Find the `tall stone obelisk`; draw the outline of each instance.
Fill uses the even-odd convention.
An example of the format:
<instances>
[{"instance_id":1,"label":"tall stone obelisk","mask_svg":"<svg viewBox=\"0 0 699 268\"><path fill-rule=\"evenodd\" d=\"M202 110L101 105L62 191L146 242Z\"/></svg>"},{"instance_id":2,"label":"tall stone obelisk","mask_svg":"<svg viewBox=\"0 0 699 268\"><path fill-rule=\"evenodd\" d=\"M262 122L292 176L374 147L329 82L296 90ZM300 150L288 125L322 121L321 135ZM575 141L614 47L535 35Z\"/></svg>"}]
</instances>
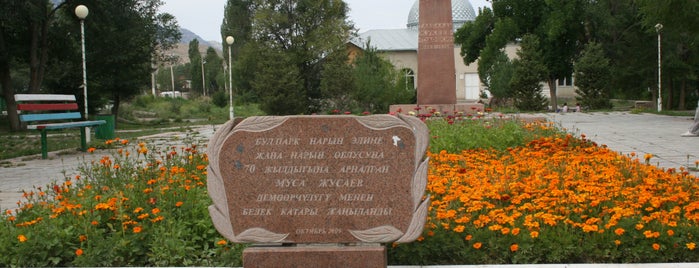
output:
<instances>
[{"instance_id":1,"label":"tall stone obelisk","mask_svg":"<svg viewBox=\"0 0 699 268\"><path fill-rule=\"evenodd\" d=\"M418 78L417 99L418 105L443 105L456 104L456 81L454 51L453 25L451 0L419 0L419 25L418 58Z\"/></svg>"}]
</instances>

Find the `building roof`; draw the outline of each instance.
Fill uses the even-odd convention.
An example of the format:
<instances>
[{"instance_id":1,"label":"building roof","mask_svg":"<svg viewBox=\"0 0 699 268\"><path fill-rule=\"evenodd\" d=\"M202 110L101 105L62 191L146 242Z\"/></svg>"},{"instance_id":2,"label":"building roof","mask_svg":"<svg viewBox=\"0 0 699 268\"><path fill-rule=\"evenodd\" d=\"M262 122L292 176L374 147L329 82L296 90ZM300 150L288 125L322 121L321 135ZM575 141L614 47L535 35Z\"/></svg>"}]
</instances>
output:
<instances>
[{"instance_id":1,"label":"building roof","mask_svg":"<svg viewBox=\"0 0 699 268\"><path fill-rule=\"evenodd\" d=\"M361 33L356 37L352 38L350 42L360 48L365 49L367 42L370 42L371 47L375 48L379 51L417 51L418 47L419 8L419 0L415 1L408 15L406 29L376 29ZM476 19L476 14L469 0L451 0L452 6L452 18L455 30L459 28L468 21L472 21Z\"/></svg>"},{"instance_id":2,"label":"building roof","mask_svg":"<svg viewBox=\"0 0 699 268\"><path fill-rule=\"evenodd\" d=\"M376 30L370 30L364 33L360 33L358 37L352 38L351 42L357 46L364 49L366 48L367 42L370 42L370 46L380 51L416 51L418 47L418 31L407 29L380 29Z\"/></svg>"}]
</instances>

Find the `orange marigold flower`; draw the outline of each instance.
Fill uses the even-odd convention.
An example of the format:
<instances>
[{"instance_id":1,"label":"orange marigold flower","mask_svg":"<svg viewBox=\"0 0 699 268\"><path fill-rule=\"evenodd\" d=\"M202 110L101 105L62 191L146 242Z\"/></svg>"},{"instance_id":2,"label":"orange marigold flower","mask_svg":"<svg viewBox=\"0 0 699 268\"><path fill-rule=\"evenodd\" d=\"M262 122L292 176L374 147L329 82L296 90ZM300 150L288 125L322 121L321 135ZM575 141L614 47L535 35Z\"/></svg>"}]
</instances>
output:
<instances>
[{"instance_id":1,"label":"orange marigold flower","mask_svg":"<svg viewBox=\"0 0 699 268\"><path fill-rule=\"evenodd\" d=\"M181 201L177 201L179 202L176 202L175 206L177 207L181 207L183 204L183 202Z\"/></svg>"},{"instance_id":2,"label":"orange marigold flower","mask_svg":"<svg viewBox=\"0 0 699 268\"><path fill-rule=\"evenodd\" d=\"M672 230L667 230L667 235L669 236L673 236L674 235L674 231Z\"/></svg>"},{"instance_id":3,"label":"orange marigold flower","mask_svg":"<svg viewBox=\"0 0 699 268\"><path fill-rule=\"evenodd\" d=\"M640 231L641 230L644 228L644 225L640 223L635 225L635 229Z\"/></svg>"},{"instance_id":4,"label":"orange marigold flower","mask_svg":"<svg viewBox=\"0 0 699 268\"><path fill-rule=\"evenodd\" d=\"M532 231L531 233L530 231L530 236L533 238L538 238L539 234L540 233L536 231Z\"/></svg>"},{"instance_id":5,"label":"orange marigold flower","mask_svg":"<svg viewBox=\"0 0 699 268\"><path fill-rule=\"evenodd\" d=\"M91 147L87 149L87 152L90 153L95 153L93 152L97 149L93 147Z\"/></svg>"},{"instance_id":6,"label":"orange marigold flower","mask_svg":"<svg viewBox=\"0 0 699 268\"><path fill-rule=\"evenodd\" d=\"M81 248L78 248L75 252L76 255L79 256L83 255L84 252L83 251Z\"/></svg>"},{"instance_id":7,"label":"orange marigold flower","mask_svg":"<svg viewBox=\"0 0 699 268\"><path fill-rule=\"evenodd\" d=\"M79 237L79 241L82 242L83 242L87 240L87 236L85 235L80 235Z\"/></svg>"},{"instance_id":8,"label":"orange marigold flower","mask_svg":"<svg viewBox=\"0 0 699 268\"><path fill-rule=\"evenodd\" d=\"M660 249L660 245L656 243L655 242L652 246L654 250L658 251Z\"/></svg>"},{"instance_id":9,"label":"orange marigold flower","mask_svg":"<svg viewBox=\"0 0 699 268\"><path fill-rule=\"evenodd\" d=\"M159 208L153 208L151 211L151 213L155 215L156 213L157 215L160 211L160 210Z\"/></svg>"},{"instance_id":10,"label":"orange marigold flower","mask_svg":"<svg viewBox=\"0 0 699 268\"><path fill-rule=\"evenodd\" d=\"M614 241L615 245L619 246L622 242L620 240L616 240Z\"/></svg>"},{"instance_id":11,"label":"orange marigold flower","mask_svg":"<svg viewBox=\"0 0 699 268\"><path fill-rule=\"evenodd\" d=\"M469 236L468 234L465 238L466 241L470 241L473 237L473 236L469 234Z\"/></svg>"},{"instance_id":12,"label":"orange marigold flower","mask_svg":"<svg viewBox=\"0 0 699 268\"><path fill-rule=\"evenodd\" d=\"M519 247L518 244L514 243L516 244L512 244L510 247L510 251L512 252L514 252L518 251Z\"/></svg>"},{"instance_id":13,"label":"orange marigold flower","mask_svg":"<svg viewBox=\"0 0 699 268\"><path fill-rule=\"evenodd\" d=\"M623 235L625 232L626 231L622 228L619 228L615 229L614 233L619 236Z\"/></svg>"},{"instance_id":14,"label":"orange marigold flower","mask_svg":"<svg viewBox=\"0 0 699 268\"><path fill-rule=\"evenodd\" d=\"M220 245L226 245L227 243L227 241L223 239L220 240L215 244Z\"/></svg>"},{"instance_id":15,"label":"orange marigold flower","mask_svg":"<svg viewBox=\"0 0 699 268\"><path fill-rule=\"evenodd\" d=\"M693 242L689 242L691 243L687 243L686 246L689 250L694 250L696 248L696 244Z\"/></svg>"},{"instance_id":16,"label":"orange marigold flower","mask_svg":"<svg viewBox=\"0 0 699 268\"><path fill-rule=\"evenodd\" d=\"M520 228L513 228L511 232L512 235L517 236L520 232Z\"/></svg>"},{"instance_id":17,"label":"orange marigold flower","mask_svg":"<svg viewBox=\"0 0 699 268\"><path fill-rule=\"evenodd\" d=\"M21 234L17 236L18 241L21 243L23 243L27 241L28 239L23 235Z\"/></svg>"},{"instance_id":18,"label":"orange marigold flower","mask_svg":"<svg viewBox=\"0 0 699 268\"><path fill-rule=\"evenodd\" d=\"M482 243L481 242L477 242L473 244L473 248L478 249L480 249L482 247Z\"/></svg>"},{"instance_id":19,"label":"orange marigold flower","mask_svg":"<svg viewBox=\"0 0 699 268\"><path fill-rule=\"evenodd\" d=\"M197 165L196 168L198 170L202 170L206 169L206 165Z\"/></svg>"},{"instance_id":20,"label":"orange marigold flower","mask_svg":"<svg viewBox=\"0 0 699 268\"><path fill-rule=\"evenodd\" d=\"M92 225L94 226L100 224L96 221L92 221L91 224Z\"/></svg>"},{"instance_id":21,"label":"orange marigold flower","mask_svg":"<svg viewBox=\"0 0 699 268\"><path fill-rule=\"evenodd\" d=\"M134 228L133 226L133 233L140 233L142 230L143 229L139 226L135 226Z\"/></svg>"},{"instance_id":22,"label":"orange marigold flower","mask_svg":"<svg viewBox=\"0 0 699 268\"><path fill-rule=\"evenodd\" d=\"M459 225L453 229L454 232L461 233L464 231L465 227L466 226L460 225Z\"/></svg>"}]
</instances>

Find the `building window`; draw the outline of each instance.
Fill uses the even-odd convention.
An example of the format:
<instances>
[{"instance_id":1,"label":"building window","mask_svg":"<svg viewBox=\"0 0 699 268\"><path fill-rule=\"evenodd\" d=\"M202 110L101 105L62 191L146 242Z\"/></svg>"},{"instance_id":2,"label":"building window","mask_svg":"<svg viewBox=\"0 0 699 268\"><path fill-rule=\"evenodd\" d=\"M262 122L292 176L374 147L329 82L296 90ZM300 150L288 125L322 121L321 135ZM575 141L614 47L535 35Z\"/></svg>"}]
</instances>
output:
<instances>
[{"instance_id":1,"label":"building window","mask_svg":"<svg viewBox=\"0 0 699 268\"><path fill-rule=\"evenodd\" d=\"M416 88L415 78L415 74L413 70L408 68L406 68L401 70L403 74L405 86L405 89L409 91L414 91Z\"/></svg>"}]
</instances>

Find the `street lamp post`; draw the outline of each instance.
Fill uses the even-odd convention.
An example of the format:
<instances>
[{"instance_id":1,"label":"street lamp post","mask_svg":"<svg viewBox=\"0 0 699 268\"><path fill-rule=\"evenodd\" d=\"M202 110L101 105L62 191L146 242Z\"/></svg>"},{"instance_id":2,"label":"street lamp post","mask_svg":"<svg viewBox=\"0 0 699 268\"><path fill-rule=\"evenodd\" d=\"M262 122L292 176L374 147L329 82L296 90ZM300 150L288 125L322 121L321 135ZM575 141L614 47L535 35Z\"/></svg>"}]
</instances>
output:
<instances>
[{"instance_id":1,"label":"street lamp post","mask_svg":"<svg viewBox=\"0 0 699 268\"><path fill-rule=\"evenodd\" d=\"M658 47L658 92L657 107L657 111L660 112L662 111L662 74L662 55L661 36L661 32L663 28L663 24L657 23L655 27L657 33L658 39L657 43Z\"/></svg>"},{"instance_id":2,"label":"street lamp post","mask_svg":"<svg viewBox=\"0 0 699 268\"><path fill-rule=\"evenodd\" d=\"M83 81L84 107L84 117L86 121L88 118L88 99L87 90L86 67L85 38L84 25L84 21L89 13L89 11L87 7L83 5L78 5L75 9L75 15L80 19L81 35L82 64L83 69L82 71ZM89 127L81 128L81 136L82 134L81 144L83 149L87 147L87 145L90 141L90 131Z\"/></svg>"},{"instance_id":3,"label":"street lamp post","mask_svg":"<svg viewBox=\"0 0 699 268\"><path fill-rule=\"evenodd\" d=\"M232 79L232 66L231 47L234 42L234 37L230 36L226 36L226 42L228 45L228 60L229 82L229 118L230 120L234 120L234 109L233 100Z\"/></svg>"}]
</instances>

